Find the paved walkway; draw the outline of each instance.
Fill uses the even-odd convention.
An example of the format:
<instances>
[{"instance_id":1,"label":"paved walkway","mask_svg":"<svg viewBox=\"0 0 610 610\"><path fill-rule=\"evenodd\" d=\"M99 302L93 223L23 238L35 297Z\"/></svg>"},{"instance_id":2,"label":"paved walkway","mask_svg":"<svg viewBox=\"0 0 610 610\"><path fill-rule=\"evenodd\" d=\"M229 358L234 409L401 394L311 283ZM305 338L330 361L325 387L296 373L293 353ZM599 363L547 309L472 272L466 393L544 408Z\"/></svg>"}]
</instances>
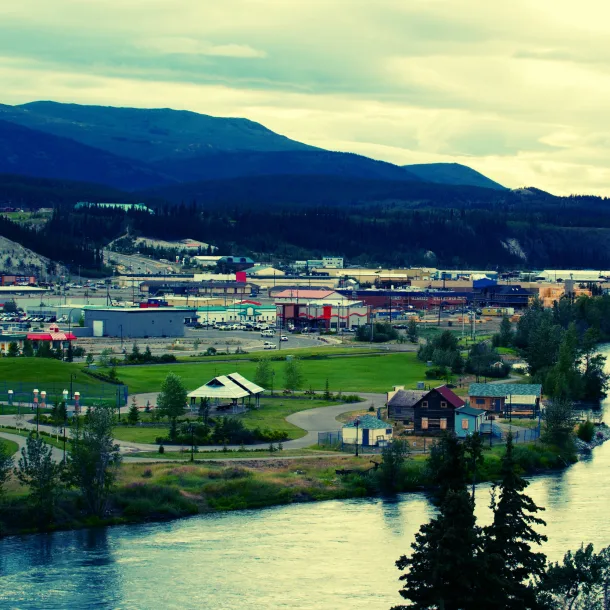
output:
<instances>
[{"instance_id":1,"label":"paved walkway","mask_svg":"<svg viewBox=\"0 0 610 610\"><path fill-rule=\"evenodd\" d=\"M17 443L19 447L19 451L15 454L14 459L15 465L20 457L20 451L26 444L26 437L16 434L12 434L8 432L0 432L0 437L9 440L13 441ZM63 461L63 452L64 451L52 446L52 456L55 461Z\"/></svg>"}]
</instances>

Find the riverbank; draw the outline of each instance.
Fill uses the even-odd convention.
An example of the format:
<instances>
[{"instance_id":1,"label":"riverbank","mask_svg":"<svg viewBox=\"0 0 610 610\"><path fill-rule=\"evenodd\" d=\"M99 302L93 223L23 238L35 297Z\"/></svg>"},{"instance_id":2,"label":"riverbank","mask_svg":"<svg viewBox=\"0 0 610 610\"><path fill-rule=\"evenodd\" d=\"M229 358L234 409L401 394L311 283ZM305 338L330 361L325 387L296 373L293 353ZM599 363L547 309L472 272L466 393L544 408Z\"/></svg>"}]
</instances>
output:
<instances>
[{"instance_id":1,"label":"riverbank","mask_svg":"<svg viewBox=\"0 0 610 610\"><path fill-rule=\"evenodd\" d=\"M61 496L53 523L44 527L38 525L36 515L28 503L25 489L11 479L6 499L0 506L0 535L9 535L109 525L171 520L192 515L244 509L254 509L296 503L377 496L382 495L379 472L371 461L381 462L380 456L347 456L340 454L315 458L259 460L254 456L251 460L236 462L193 463L175 462L147 464L139 463L126 463L121 466L116 488L111 495L107 517L103 519L88 517L83 513L78 495L72 490L65 491ZM515 446L516 459L524 473L537 474L565 468L565 463L553 449L541 444ZM431 482L427 467L427 456L417 455L408 459L396 480L396 492L410 492L431 489ZM492 481L499 477L503 446L485 450L483 463L476 478L479 482ZM338 475L338 470L348 473Z\"/></svg>"}]
</instances>

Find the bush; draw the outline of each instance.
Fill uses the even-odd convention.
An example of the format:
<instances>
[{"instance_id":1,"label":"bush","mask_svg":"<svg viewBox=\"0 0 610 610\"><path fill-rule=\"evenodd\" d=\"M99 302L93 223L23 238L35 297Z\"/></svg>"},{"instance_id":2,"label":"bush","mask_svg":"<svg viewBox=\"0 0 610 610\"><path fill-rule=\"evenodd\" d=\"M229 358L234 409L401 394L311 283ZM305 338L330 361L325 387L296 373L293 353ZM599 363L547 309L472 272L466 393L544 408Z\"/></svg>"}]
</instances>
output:
<instances>
[{"instance_id":1,"label":"bush","mask_svg":"<svg viewBox=\"0 0 610 610\"><path fill-rule=\"evenodd\" d=\"M150 468L148 468L144 470L141 476L143 477L141 478L150 478L153 476L152 471Z\"/></svg>"},{"instance_id":2,"label":"bush","mask_svg":"<svg viewBox=\"0 0 610 610\"><path fill-rule=\"evenodd\" d=\"M445 367L440 367L432 367L426 370L425 375L426 379L442 379L447 377L449 373L448 369Z\"/></svg>"},{"instance_id":3,"label":"bush","mask_svg":"<svg viewBox=\"0 0 610 610\"><path fill-rule=\"evenodd\" d=\"M580 423L577 429L577 434L578 438L585 442L589 443L593 440L595 433L595 427L593 423L589 419L587 421Z\"/></svg>"},{"instance_id":4,"label":"bush","mask_svg":"<svg viewBox=\"0 0 610 610\"><path fill-rule=\"evenodd\" d=\"M164 446L162 445L160 445L158 449L158 453L160 454L164 454L165 452Z\"/></svg>"}]
</instances>

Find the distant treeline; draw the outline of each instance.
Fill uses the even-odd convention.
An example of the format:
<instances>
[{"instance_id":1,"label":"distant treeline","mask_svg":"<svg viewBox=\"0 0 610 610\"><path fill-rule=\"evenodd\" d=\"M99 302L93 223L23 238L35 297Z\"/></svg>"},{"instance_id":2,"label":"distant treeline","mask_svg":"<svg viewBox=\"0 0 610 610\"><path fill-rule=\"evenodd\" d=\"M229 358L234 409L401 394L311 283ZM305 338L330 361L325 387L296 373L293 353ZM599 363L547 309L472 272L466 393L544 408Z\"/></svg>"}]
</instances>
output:
<instances>
[{"instance_id":1,"label":"distant treeline","mask_svg":"<svg viewBox=\"0 0 610 610\"><path fill-rule=\"evenodd\" d=\"M55 207L55 213L43 233L49 243L40 243L41 231L23 233L33 250L64 262L80 261L82 251L89 252L86 265L101 264L95 252L114 239L125 235L175 240L187 237L216 245L219 252L251 256L258 260L264 255L288 259L309 258L332 252L354 264L403 266L414 265L489 268L610 268L610 219L608 199L588 196L556 197L535 189L518 192L418 183L401 183L326 176L270 176L182 185L146 194L126 194L101 186L18 177L0 176L0 201L37 207ZM154 209L155 214L107 209L74 209L75 202L79 200L142 201ZM177 195L184 195L183 203L176 202Z\"/></svg>"}]
</instances>

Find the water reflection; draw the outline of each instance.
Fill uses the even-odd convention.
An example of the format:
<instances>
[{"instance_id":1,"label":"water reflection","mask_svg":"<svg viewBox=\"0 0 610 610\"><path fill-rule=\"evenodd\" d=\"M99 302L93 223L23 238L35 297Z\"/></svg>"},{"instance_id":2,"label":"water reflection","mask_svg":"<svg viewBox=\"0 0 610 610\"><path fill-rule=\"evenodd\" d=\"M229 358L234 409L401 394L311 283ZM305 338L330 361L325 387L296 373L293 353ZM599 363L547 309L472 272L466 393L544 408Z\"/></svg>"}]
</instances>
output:
<instances>
[{"instance_id":1,"label":"water reflection","mask_svg":"<svg viewBox=\"0 0 610 610\"><path fill-rule=\"evenodd\" d=\"M0 608L37 609L175 609L200 608L257 610L269 608L299 610L333 610L348 605L351 610L386 609L401 602L395 560L408 551L421 524L433 517L434 509L424 494L405 494L397 498L366 499L295 505L259 511L245 511L197 517L176 522L6 539L0 542ZM610 442L594 450L592 458L578 463L565 472L532 478L528 493L546 510L542 516L548 523L543 530L550 540L542 547L551 560L559 560L566 550L592 540L598 549L610 544L610 522L606 517L610 499L610 487L605 484L610 468ZM476 514L482 526L490 521L489 485L478 486ZM603 401L604 413L610 401Z\"/></svg>"}]
</instances>

